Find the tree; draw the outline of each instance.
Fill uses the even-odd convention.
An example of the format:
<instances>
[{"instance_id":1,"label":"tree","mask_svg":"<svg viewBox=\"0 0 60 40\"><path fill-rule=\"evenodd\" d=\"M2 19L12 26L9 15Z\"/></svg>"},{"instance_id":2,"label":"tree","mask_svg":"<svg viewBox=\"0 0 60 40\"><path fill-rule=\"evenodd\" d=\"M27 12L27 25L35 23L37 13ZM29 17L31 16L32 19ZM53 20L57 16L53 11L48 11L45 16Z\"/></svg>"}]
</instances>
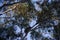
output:
<instances>
[{"instance_id":1,"label":"tree","mask_svg":"<svg viewBox=\"0 0 60 40\"><path fill-rule=\"evenodd\" d=\"M24 1L14 2L15 0L12 0L11 1L9 0L9 3L6 4L5 2L0 8L2 10L1 8L3 8L3 7L8 8L3 12L3 14L6 14L6 17L1 17L6 19L4 19L6 21L3 23L3 25L1 24L1 31L0 31L0 34L4 33L4 30L7 33L7 35L5 35L5 38L3 37L2 38L6 39L6 40L13 40L14 38L19 37L21 38L21 40L25 40L27 35L28 35L29 32L31 33L31 36L33 40L35 40L33 38L35 38L37 40L39 39L40 40L41 39L41 40L51 40L51 39L49 39L44 37L41 32L40 27L42 29L48 28L53 26L54 27L54 30L55 32L54 32L55 34L54 34L55 36L54 36L56 40L59 40L60 39L60 36L59 35L60 35L59 31L60 32L59 28L60 29L60 25L59 24L60 24L60 19L59 18L60 18L60 14L59 13L60 13L59 9L60 10L59 6L60 7L60 1L59 0L57 1L55 0L53 1L53 0L51 0L51 3L48 2L48 0L45 1L43 1L43 3L41 4L39 3L40 1L38 1L37 2L35 1L36 5L38 5L39 7L41 7L42 11L37 11L35 7L35 4L32 3L32 4L30 0L26 0L27 1L23 0ZM34 20L37 19L36 21L36 24L33 25L32 27L29 25L29 22L31 22L33 18ZM15 30L17 30L17 27L19 27L19 30L21 30L21 32L16 33ZM55 23L57 19L58 20L57 22L59 22L59 23L58 23L57 24ZM52 40L54 40L54 38L52 38ZM50 32L50 30L47 31ZM2 30L3 32L1 33ZM13 2L12 4L11 2ZM36 30L38 30L37 32ZM24 35L24 33L26 34ZM2 28L5 28L5 29ZM22 30L25 29L25 30ZM22 32L25 31L25 32ZM36 26L36 25L38 25ZM7 37L9 37L7 38ZM1 16L1 15L0 15ZM12 15L12 16L11 16ZM37 18L36 17L37 17ZM15 27L16 27L16 28ZM2 29L3 29L3 30ZM10 33L9 33L10 32ZM1 36L0 37L1 37ZM10 38L10 39L9 39Z\"/></svg>"}]
</instances>

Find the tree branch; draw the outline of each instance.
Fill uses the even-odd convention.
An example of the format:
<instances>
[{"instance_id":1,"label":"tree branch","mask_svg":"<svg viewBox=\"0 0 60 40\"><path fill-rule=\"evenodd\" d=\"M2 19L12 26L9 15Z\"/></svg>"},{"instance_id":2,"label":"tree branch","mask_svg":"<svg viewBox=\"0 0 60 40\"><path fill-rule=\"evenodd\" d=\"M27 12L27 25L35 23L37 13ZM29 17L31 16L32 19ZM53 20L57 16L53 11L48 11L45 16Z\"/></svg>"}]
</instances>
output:
<instances>
[{"instance_id":1,"label":"tree branch","mask_svg":"<svg viewBox=\"0 0 60 40\"><path fill-rule=\"evenodd\" d=\"M10 6L14 4L20 3L20 1L18 2L11 3L3 4L4 5L0 6L0 10L1 9L6 6Z\"/></svg>"},{"instance_id":2,"label":"tree branch","mask_svg":"<svg viewBox=\"0 0 60 40\"><path fill-rule=\"evenodd\" d=\"M36 24L32 26L32 29L20 40L24 40L24 39L28 34L29 32L37 28L39 24L40 23L36 23Z\"/></svg>"}]
</instances>

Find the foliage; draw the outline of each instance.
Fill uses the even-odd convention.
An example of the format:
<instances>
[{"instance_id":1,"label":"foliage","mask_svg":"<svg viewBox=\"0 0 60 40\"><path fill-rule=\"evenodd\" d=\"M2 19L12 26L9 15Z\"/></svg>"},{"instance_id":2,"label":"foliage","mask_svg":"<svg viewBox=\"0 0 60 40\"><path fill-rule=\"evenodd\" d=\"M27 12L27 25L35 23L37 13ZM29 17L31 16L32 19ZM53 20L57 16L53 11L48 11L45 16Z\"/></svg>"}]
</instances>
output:
<instances>
[{"instance_id":1,"label":"foliage","mask_svg":"<svg viewBox=\"0 0 60 40\"><path fill-rule=\"evenodd\" d=\"M2 30L1 28L0 33L5 30L6 30L7 34L8 37L11 37L12 36L12 37L18 36L18 34L16 34L14 33L14 27L16 25L19 26L20 29L21 29L21 32L19 33L19 36L21 37L21 39L24 39L31 30L31 34L33 36L33 38L40 38L42 36L43 37L40 33L39 31L36 31L36 29L41 27L43 30L44 28L49 28L51 26L52 27L53 25L55 32L57 32L55 35L57 34L59 34L60 30L59 29L60 27L59 27L60 25L59 24L60 23L59 17L60 18L60 14L59 13L60 13L59 9L60 10L59 6L60 7L60 3L58 1L51 1L51 3L50 4L47 1L45 1L42 4L38 4L42 8L42 11L37 11L37 10L35 10L35 8L34 8L34 4L31 7L30 4L28 3L28 1L23 3L17 3L9 6L7 6L8 9L7 9L8 10L2 13L6 13L10 15L9 12L11 12L11 11L13 12L12 15L14 15L12 17L11 16L9 17L9 20L8 17L7 18L5 17L6 19L5 19L5 22L3 23L3 25L2 24L3 28L6 28ZM33 25L32 28L30 28L29 22L31 22L32 20L30 20L35 18L36 19L35 17L37 16L37 19L36 22L37 24ZM29 29L27 29L27 35L26 32L24 32L22 33L22 29L25 29L25 31L26 31L26 28L30 28L30 30ZM59 23L56 26L54 22L55 20L58 20ZM47 38L45 39L43 38L43 40L49 40ZM26 36L23 35L24 33L26 34ZM60 37L59 35L57 36L59 38ZM38 26L37 24L39 24ZM34 29L33 27L35 27ZM33 29L32 31L31 29ZM11 2L11 1L9 0ZM2 26L0 25L0 26ZM11 32L9 33L9 32ZM14 0L13 0L14 1ZM39 2L38 2L39 3ZM14 19L13 19L14 18ZM37 26L36 26L37 25ZM36 26L36 27L35 27ZM39 29L38 29L39 30ZM57 31L58 31L58 32ZM22 35L22 36L21 35ZM1 39L1 38L0 38ZM8 38L9 39L9 38ZM57 39L57 38L56 39Z\"/></svg>"}]
</instances>

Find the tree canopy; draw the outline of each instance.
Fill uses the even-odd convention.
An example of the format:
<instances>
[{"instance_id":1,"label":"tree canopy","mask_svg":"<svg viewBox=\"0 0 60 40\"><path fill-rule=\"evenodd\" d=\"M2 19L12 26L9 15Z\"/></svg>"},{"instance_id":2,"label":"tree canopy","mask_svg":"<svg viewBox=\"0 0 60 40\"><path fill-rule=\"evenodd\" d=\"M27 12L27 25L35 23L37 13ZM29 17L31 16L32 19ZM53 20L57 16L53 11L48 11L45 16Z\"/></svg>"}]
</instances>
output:
<instances>
[{"instance_id":1,"label":"tree canopy","mask_svg":"<svg viewBox=\"0 0 60 40\"><path fill-rule=\"evenodd\" d=\"M0 21L1 19L0 24L0 39L3 40L16 40L14 39L19 40L28 40L28 38L27 37L29 33L31 35L30 40L35 40L33 39L38 40L56 40L54 39L59 40L60 40L60 32L59 34L60 30L60 1L58 0L50 0L52 1L48 0L50 1L46 0L42 1L43 0L34 0L36 1L32 0L25 0L27 1L23 0L19 1L21 0L17 0L17 2L14 0L4 0L4 2L2 2L3 4L4 5L0 6L0 13L1 11L0 15L1 13L0 17ZM33 24L31 24L32 20L35 20L35 24L33 21ZM20 39L15 39L18 37L20 37ZM34 26L31 26L32 25ZM45 35L47 36L44 36Z\"/></svg>"}]
</instances>

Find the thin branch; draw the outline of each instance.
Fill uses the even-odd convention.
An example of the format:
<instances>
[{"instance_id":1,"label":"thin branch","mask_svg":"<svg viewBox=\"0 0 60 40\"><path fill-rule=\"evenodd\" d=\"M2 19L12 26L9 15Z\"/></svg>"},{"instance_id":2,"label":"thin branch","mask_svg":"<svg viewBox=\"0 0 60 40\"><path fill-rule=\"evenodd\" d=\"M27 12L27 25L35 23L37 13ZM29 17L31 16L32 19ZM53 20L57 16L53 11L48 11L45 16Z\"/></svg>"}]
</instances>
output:
<instances>
[{"instance_id":1,"label":"thin branch","mask_svg":"<svg viewBox=\"0 0 60 40\"><path fill-rule=\"evenodd\" d=\"M0 6L0 10L1 9L6 6L9 6L15 4L20 3L20 1L18 2L11 3L3 4L4 5Z\"/></svg>"},{"instance_id":2,"label":"thin branch","mask_svg":"<svg viewBox=\"0 0 60 40\"><path fill-rule=\"evenodd\" d=\"M11 8L6 10L7 11L1 12L4 14L9 12L10 11L14 10L16 7L17 6L15 6ZM2 14L1 13L1 15L2 15Z\"/></svg>"},{"instance_id":3,"label":"thin branch","mask_svg":"<svg viewBox=\"0 0 60 40\"><path fill-rule=\"evenodd\" d=\"M40 23L37 23L31 27L33 28L21 39L23 40L24 40L24 39L28 34L29 32L37 28L39 24Z\"/></svg>"},{"instance_id":4,"label":"thin branch","mask_svg":"<svg viewBox=\"0 0 60 40\"><path fill-rule=\"evenodd\" d=\"M16 6L12 7L14 8L9 9L2 13L6 13L16 8Z\"/></svg>"}]
</instances>

